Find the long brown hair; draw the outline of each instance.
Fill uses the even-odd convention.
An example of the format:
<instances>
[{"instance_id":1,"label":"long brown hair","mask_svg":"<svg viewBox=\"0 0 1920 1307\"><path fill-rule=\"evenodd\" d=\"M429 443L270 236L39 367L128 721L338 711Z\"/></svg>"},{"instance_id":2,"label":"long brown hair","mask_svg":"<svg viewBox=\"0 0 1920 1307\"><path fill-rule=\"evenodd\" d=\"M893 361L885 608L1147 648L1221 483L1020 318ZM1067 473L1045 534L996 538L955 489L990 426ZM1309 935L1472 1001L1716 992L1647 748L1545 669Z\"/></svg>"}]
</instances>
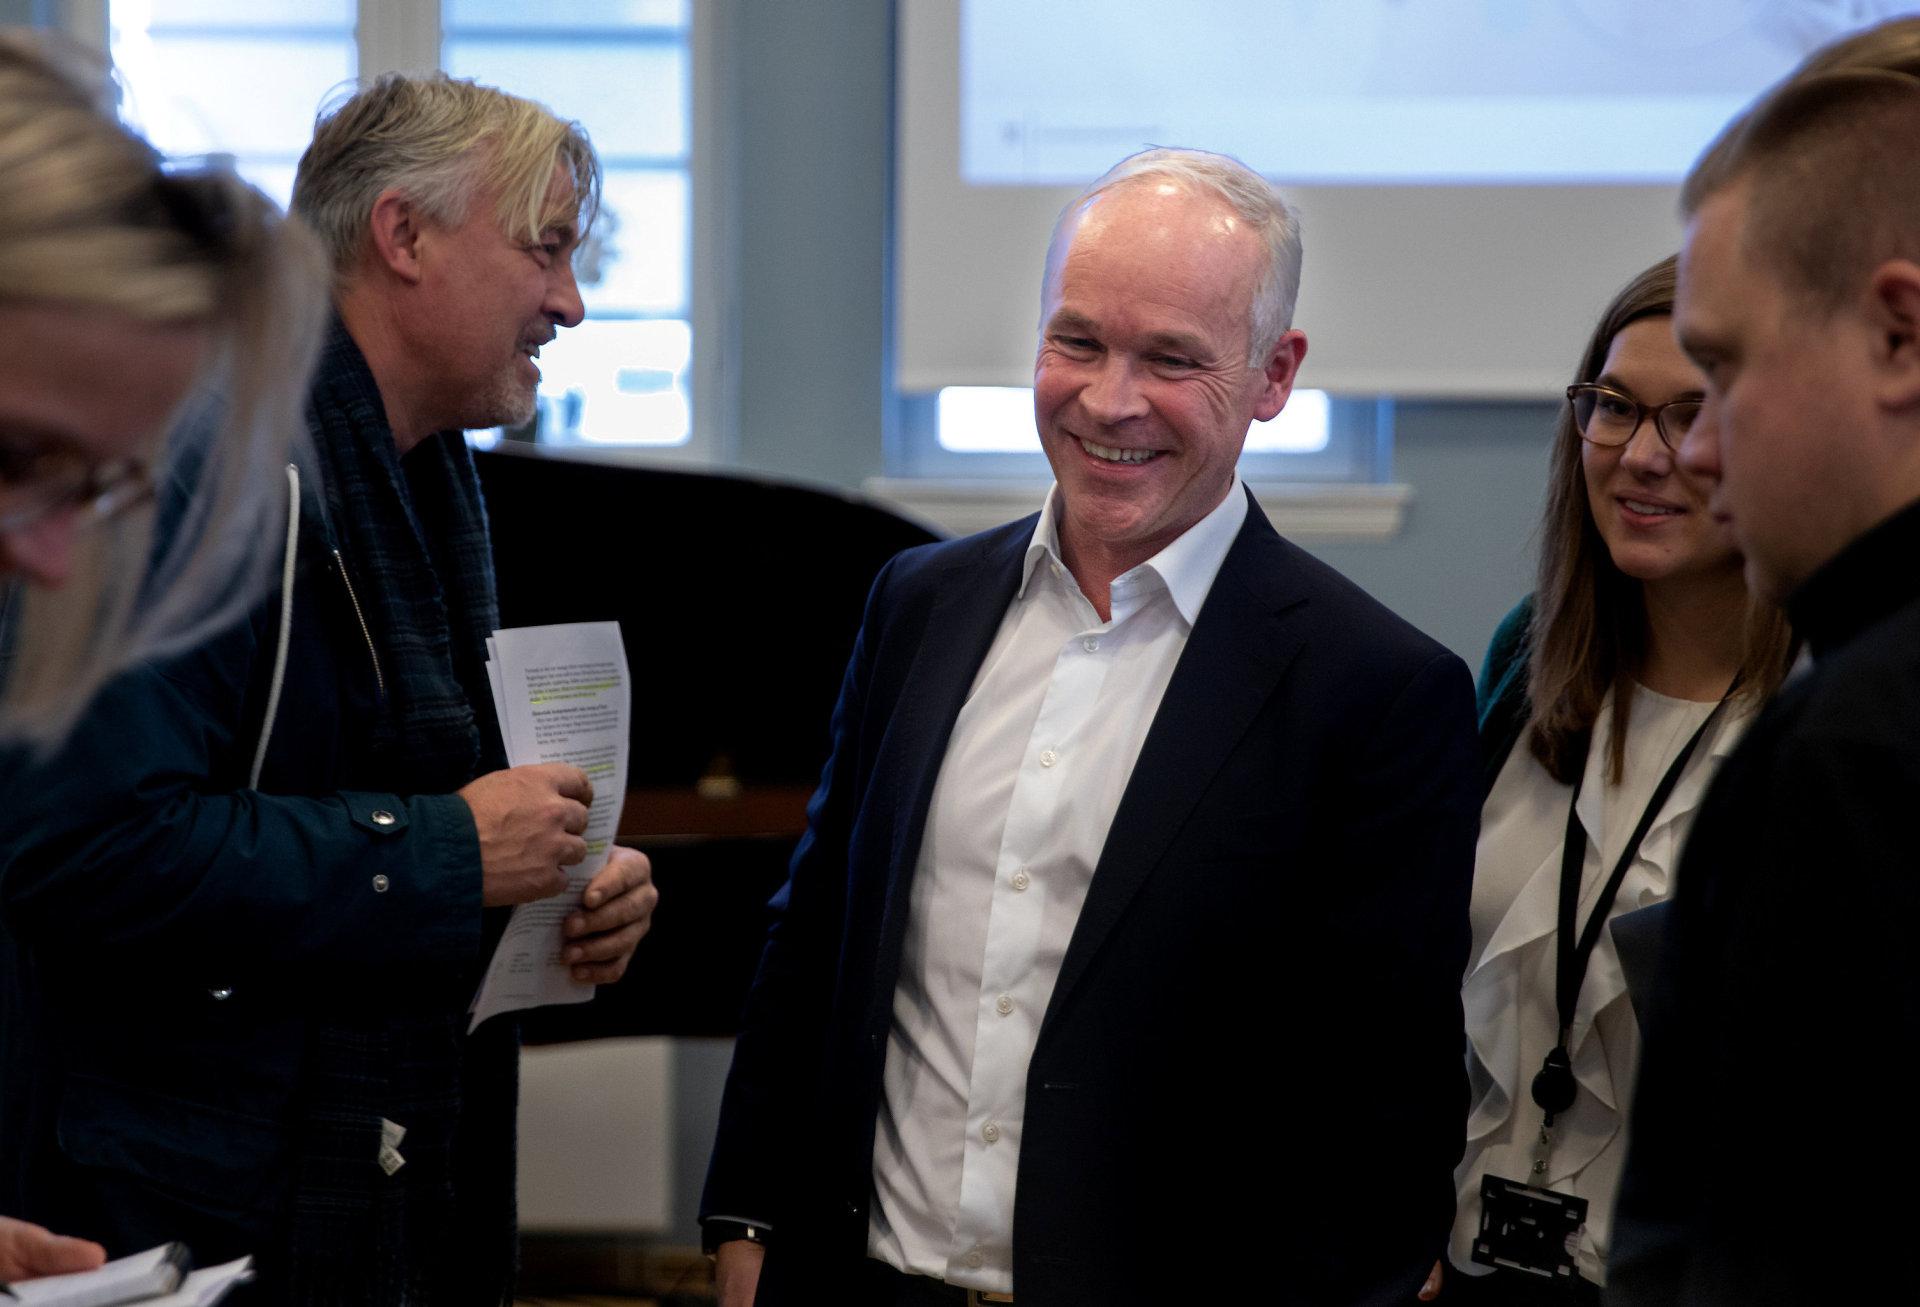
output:
<instances>
[{"instance_id":1,"label":"long brown hair","mask_svg":"<svg viewBox=\"0 0 1920 1307\"><path fill-rule=\"evenodd\" d=\"M1609 773L1617 784L1623 771L1632 682L1646 655L1647 620L1641 583L1618 569L1596 527L1587 493L1579 435L1569 404L1563 404L1556 422L1531 626L1528 695L1532 709L1525 734L1531 752L1557 781L1571 783L1583 765L1594 724L1609 691L1613 691ZM1676 289L1676 258L1671 256L1636 276L1608 305L1585 348L1573 381L1592 382L1599 376L1616 335L1636 321L1672 315ZM1789 662L1792 635L1778 606L1749 598L1738 698L1760 702L1778 688Z\"/></svg>"}]
</instances>

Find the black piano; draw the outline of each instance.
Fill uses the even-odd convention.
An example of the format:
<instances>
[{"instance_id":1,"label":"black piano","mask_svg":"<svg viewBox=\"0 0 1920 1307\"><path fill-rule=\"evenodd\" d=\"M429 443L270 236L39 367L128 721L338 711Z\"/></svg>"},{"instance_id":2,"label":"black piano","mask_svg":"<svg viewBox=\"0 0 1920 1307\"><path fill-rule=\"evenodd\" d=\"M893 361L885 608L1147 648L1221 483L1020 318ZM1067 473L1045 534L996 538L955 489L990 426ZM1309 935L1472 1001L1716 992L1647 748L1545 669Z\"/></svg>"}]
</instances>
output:
<instances>
[{"instance_id":1,"label":"black piano","mask_svg":"<svg viewBox=\"0 0 1920 1307\"><path fill-rule=\"evenodd\" d=\"M503 627L600 620L619 620L633 678L633 722L627 796L618 837L650 854L663 906L624 979L588 1003L538 1009L523 1016L524 1038L533 1043L633 1035L733 1035L765 935L767 898L779 887L827 752L830 716L872 579L893 553L937 538L928 529L856 496L766 478L659 470L592 456L508 447L475 454L489 507Z\"/></svg>"}]
</instances>

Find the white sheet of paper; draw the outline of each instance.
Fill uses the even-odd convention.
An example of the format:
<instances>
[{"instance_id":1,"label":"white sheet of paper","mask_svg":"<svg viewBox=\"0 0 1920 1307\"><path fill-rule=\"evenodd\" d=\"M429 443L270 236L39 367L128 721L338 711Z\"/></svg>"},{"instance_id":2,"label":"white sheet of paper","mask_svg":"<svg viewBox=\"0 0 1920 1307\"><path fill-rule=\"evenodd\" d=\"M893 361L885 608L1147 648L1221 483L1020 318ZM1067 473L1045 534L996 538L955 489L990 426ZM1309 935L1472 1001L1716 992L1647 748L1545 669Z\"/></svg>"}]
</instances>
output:
<instances>
[{"instance_id":1,"label":"white sheet of paper","mask_svg":"<svg viewBox=\"0 0 1920 1307\"><path fill-rule=\"evenodd\" d=\"M176 1291L158 1298L143 1300L138 1307L211 1307L219 1302L236 1287L253 1279L250 1255L217 1266L194 1271L188 1274Z\"/></svg>"},{"instance_id":2,"label":"white sheet of paper","mask_svg":"<svg viewBox=\"0 0 1920 1307\"><path fill-rule=\"evenodd\" d=\"M516 907L473 1002L470 1031L494 1014L537 1006L588 1001L596 989L573 982L570 967L561 961L563 920L577 907L586 885L607 861L618 826L626 788L631 694L623 642L617 622L598 622L498 630L489 642L488 672L510 766L559 762L581 767L595 789L586 830L587 858L568 870L568 889L552 897Z\"/></svg>"},{"instance_id":3,"label":"white sheet of paper","mask_svg":"<svg viewBox=\"0 0 1920 1307\"><path fill-rule=\"evenodd\" d=\"M174 1244L167 1244L111 1261L93 1270L50 1276L9 1285L13 1300L36 1307L100 1307L149 1299L179 1285L182 1267L186 1262L185 1250Z\"/></svg>"}]
</instances>

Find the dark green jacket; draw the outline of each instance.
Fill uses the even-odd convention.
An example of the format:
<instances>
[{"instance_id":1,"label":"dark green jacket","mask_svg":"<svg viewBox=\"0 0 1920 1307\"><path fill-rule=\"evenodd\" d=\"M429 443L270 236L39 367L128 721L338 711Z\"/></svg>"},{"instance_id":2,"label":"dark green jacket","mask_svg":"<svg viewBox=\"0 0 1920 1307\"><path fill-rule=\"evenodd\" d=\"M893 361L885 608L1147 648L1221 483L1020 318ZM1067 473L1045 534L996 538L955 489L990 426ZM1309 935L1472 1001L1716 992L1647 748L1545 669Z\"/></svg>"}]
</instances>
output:
<instances>
[{"instance_id":1,"label":"dark green jacket","mask_svg":"<svg viewBox=\"0 0 1920 1307\"><path fill-rule=\"evenodd\" d=\"M1499 773L1525 725L1531 708L1526 693L1530 662L1529 629L1534 608L1531 595L1515 606L1501 621L1490 642L1477 683L1476 694L1482 769L1482 799L1490 793Z\"/></svg>"}]
</instances>

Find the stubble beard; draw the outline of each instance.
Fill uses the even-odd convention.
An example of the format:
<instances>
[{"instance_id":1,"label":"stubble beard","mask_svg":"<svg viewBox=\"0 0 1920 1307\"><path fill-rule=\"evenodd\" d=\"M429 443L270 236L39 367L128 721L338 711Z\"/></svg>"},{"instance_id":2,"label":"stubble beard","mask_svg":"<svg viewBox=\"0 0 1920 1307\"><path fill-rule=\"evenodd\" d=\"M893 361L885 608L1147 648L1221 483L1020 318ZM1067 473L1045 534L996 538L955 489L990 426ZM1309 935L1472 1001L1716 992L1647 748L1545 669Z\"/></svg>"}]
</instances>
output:
<instances>
[{"instance_id":1,"label":"stubble beard","mask_svg":"<svg viewBox=\"0 0 1920 1307\"><path fill-rule=\"evenodd\" d=\"M482 392L476 395L464 426L468 429L511 428L524 426L533 419L537 411L536 384L523 380L517 375L504 372L495 376L491 384Z\"/></svg>"}]
</instances>

